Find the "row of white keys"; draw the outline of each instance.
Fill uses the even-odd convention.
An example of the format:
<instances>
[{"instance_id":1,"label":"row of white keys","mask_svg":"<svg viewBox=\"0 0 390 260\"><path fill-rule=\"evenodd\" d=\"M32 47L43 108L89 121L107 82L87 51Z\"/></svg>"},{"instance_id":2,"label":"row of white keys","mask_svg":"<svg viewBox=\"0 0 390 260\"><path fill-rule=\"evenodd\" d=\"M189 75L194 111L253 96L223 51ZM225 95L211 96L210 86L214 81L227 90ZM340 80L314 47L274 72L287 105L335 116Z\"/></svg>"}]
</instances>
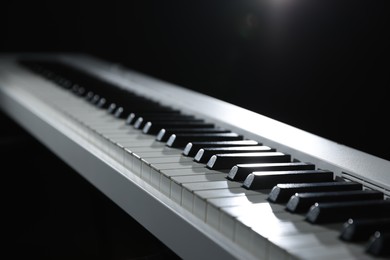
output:
<instances>
[{"instance_id":1,"label":"row of white keys","mask_svg":"<svg viewBox=\"0 0 390 260\"><path fill-rule=\"evenodd\" d=\"M312 225L303 221L303 216L291 214L284 211L283 206L266 202L267 193L242 189L239 184L225 180L227 174L207 169L201 164L193 163L192 159L182 156L180 150L168 148L162 143L155 142L154 136L147 136L127 125L103 111L95 108L80 98L71 102L73 107L63 109L68 115L84 125L93 133L93 139L100 139L99 143L101 148L114 157L119 155L131 157L132 170L139 172L141 177L149 181L162 192L202 219L225 235L256 255L266 257L270 259L289 259L295 257L301 259L328 259L334 257L338 259L373 259L364 253L362 247L341 242L337 240L339 230L316 225ZM60 97L51 103L60 108L62 102L69 105L69 100ZM46 96L49 101L56 94ZM77 114L80 110L85 111Z\"/></svg>"}]
</instances>

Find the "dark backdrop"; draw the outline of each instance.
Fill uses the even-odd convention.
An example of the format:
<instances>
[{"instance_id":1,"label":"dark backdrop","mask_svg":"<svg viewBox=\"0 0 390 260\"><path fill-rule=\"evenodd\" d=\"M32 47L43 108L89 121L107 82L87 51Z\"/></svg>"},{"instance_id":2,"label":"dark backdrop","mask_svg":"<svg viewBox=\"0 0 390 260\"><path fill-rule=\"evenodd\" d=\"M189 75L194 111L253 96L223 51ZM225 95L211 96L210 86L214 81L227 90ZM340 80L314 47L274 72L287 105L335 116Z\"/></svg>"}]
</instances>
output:
<instances>
[{"instance_id":1,"label":"dark backdrop","mask_svg":"<svg viewBox=\"0 0 390 260\"><path fill-rule=\"evenodd\" d=\"M104 1L71 3L67 1L8 1L1 9L1 51L41 51L86 52L176 84L208 94L333 140L388 159L389 137L387 97L386 91L389 85L389 42L386 38L389 31L388 5L386 0L360 0L350 1L268 0L260 1L238 0L181 1L112 1Z\"/></svg>"}]
</instances>

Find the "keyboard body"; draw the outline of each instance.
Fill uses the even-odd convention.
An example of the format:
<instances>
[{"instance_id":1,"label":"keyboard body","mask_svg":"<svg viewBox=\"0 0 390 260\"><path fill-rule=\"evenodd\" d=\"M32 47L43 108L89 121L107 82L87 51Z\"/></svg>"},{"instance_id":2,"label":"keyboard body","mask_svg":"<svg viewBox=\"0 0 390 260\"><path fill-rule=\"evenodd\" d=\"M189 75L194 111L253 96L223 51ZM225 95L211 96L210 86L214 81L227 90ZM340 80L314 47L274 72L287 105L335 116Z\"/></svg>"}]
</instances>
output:
<instances>
[{"instance_id":1,"label":"keyboard body","mask_svg":"<svg viewBox=\"0 0 390 260\"><path fill-rule=\"evenodd\" d=\"M97 188L184 259L328 259L332 257L339 259L375 259L365 253L362 245L343 242L337 239L338 230L332 225L316 226L303 221L303 216L286 213L282 206L268 203L265 192L246 191L240 184L218 179L227 173L211 170L181 155L181 151L166 147L163 143L155 141L155 136L146 135L99 109L21 66L17 61L20 57L34 59L57 60L110 82L119 87L149 98L232 131L289 155L294 161L315 163L316 168L334 172L336 178L361 183L366 188L383 192L386 199L390 194L390 162L334 142L220 100L195 92L89 56L77 54L38 54L30 55L13 54L0 56L0 108ZM196 183L204 183L199 181L182 183L180 177L184 175L210 178L210 183L220 183L222 192L239 193L246 192L262 201L256 209L247 210L251 214L258 211L259 216L234 215L235 206L225 210L215 207L208 199L202 200L205 192L197 192ZM248 227L245 222L256 216L263 225ZM170 177L161 173L162 169L171 172ZM244 205L236 210L244 211ZM160 155L147 156L154 152ZM267 218L273 219L267 224Z\"/></svg>"}]
</instances>

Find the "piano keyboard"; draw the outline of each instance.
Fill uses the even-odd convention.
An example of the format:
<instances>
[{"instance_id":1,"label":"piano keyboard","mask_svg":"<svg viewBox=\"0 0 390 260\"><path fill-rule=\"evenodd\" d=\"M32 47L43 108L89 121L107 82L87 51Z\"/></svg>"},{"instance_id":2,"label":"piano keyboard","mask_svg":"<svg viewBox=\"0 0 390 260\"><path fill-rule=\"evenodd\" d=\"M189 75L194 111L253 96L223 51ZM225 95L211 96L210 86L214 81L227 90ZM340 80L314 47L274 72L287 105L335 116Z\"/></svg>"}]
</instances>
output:
<instances>
[{"instance_id":1,"label":"piano keyboard","mask_svg":"<svg viewBox=\"0 0 390 260\"><path fill-rule=\"evenodd\" d=\"M138 73L88 57L79 55L36 55L28 56L4 55L0 62L0 107L30 132L180 256L186 259L302 259L377 259L389 257L390 207L390 162L338 144L268 118L207 96L159 81Z\"/></svg>"}]
</instances>

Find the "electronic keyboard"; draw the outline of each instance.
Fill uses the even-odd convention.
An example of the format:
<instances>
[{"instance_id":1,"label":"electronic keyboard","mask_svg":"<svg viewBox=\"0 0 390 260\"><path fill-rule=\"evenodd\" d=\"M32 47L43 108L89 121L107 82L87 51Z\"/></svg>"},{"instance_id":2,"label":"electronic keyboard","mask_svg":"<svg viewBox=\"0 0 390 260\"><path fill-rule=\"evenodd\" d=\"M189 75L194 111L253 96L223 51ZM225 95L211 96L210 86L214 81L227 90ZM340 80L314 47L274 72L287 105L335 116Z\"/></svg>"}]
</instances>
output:
<instances>
[{"instance_id":1,"label":"electronic keyboard","mask_svg":"<svg viewBox=\"0 0 390 260\"><path fill-rule=\"evenodd\" d=\"M0 59L0 105L1 109L170 248L183 259L380 259L390 257L390 161L350 148L256 113L208 96L87 55L54 53L50 54L3 54Z\"/></svg>"}]
</instances>

